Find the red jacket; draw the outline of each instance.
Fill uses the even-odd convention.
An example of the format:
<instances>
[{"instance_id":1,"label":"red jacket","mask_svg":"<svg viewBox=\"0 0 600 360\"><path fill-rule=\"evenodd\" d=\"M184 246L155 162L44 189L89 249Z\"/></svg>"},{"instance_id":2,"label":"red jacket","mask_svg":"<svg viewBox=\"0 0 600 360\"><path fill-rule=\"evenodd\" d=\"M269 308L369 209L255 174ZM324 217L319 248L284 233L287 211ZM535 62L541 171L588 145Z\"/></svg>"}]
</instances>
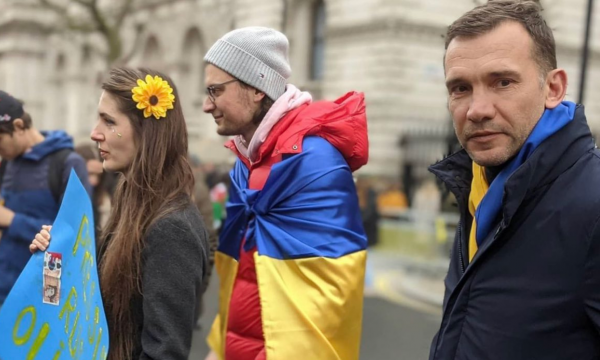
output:
<instances>
[{"instance_id":1,"label":"red jacket","mask_svg":"<svg viewBox=\"0 0 600 360\"><path fill-rule=\"evenodd\" d=\"M240 159L250 169L249 184L250 189L261 190L267 180L272 165L282 160L282 155L302 153L302 140L307 136L318 136L325 139L342 153L352 172L366 164L368 157L368 142L364 98L363 93L351 92L333 102L323 101L303 105L289 112L273 127L264 143L260 147L256 162L252 164L238 152L233 141L228 142L226 146L236 153ZM261 310L254 258L255 248L245 252L243 243L240 250L239 266L231 296L226 336L225 355L226 359L238 360L253 359L265 359L264 341L261 318Z\"/></svg>"}]
</instances>

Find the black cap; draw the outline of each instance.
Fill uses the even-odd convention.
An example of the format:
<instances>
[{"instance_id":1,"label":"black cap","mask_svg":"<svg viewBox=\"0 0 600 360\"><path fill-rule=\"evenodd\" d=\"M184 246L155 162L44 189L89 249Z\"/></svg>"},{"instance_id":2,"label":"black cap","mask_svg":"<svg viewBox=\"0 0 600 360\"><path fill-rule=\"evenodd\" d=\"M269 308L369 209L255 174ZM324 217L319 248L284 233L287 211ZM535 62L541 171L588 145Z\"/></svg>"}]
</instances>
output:
<instances>
[{"instance_id":1,"label":"black cap","mask_svg":"<svg viewBox=\"0 0 600 360\"><path fill-rule=\"evenodd\" d=\"M0 90L0 123L8 122L18 118L22 117L24 113L23 107L21 102L4 91Z\"/></svg>"}]
</instances>

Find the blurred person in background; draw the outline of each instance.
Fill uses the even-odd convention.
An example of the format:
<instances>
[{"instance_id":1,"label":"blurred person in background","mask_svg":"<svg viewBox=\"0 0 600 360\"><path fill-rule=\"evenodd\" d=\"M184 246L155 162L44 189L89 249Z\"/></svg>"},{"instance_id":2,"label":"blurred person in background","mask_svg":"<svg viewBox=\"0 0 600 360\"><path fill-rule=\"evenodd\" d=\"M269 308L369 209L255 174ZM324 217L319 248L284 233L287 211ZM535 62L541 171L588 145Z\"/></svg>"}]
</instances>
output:
<instances>
[{"instance_id":1,"label":"blurred person in background","mask_svg":"<svg viewBox=\"0 0 600 360\"><path fill-rule=\"evenodd\" d=\"M364 229L366 234L369 247L376 245L379 239L379 228L378 226L380 218L380 214L377 202L377 194L369 178L362 175L357 178L357 183L356 183L359 202Z\"/></svg>"},{"instance_id":2,"label":"blurred person in background","mask_svg":"<svg viewBox=\"0 0 600 360\"><path fill-rule=\"evenodd\" d=\"M209 189L212 189L219 181L219 175L217 167L214 163L210 162L207 162L203 164L203 168L205 176L205 180Z\"/></svg>"},{"instance_id":3,"label":"blurred person in background","mask_svg":"<svg viewBox=\"0 0 600 360\"><path fill-rule=\"evenodd\" d=\"M438 186L435 181L431 179L427 179L418 185L413 198L412 205L412 209L415 215L415 227L422 232L427 232L431 230L432 226L434 226L435 219L439 214L441 210L441 193Z\"/></svg>"},{"instance_id":4,"label":"blurred person in background","mask_svg":"<svg viewBox=\"0 0 600 360\"><path fill-rule=\"evenodd\" d=\"M113 209L97 244L97 260L101 294L110 334L109 360L140 359L188 360L195 323L194 318L205 276L208 272L208 235L199 212L192 200L194 181L192 170L188 160L188 141L186 124L177 92L172 80L163 74L149 69L134 69L121 67L112 69L102 87L103 91L98 106L98 119L90 138L99 145L104 170L121 173L113 201ZM31 251L46 250L50 240L49 228L45 226L30 246Z\"/></svg>"},{"instance_id":5,"label":"blurred person in background","mask_svg":"<svg viewBox=\"0 0 600 360\"><path fill-rule=\"evenodd\" d=\"M200 328L199 320L204 310L204 299L202 295L205 293L209 285L211 275L214 263L214 256L218 243L218 237L213 225L213 208L211 200L203 166L198 156L190 154L189 159L195 179L194 193L192 198L195 204L203 218L206 229L208 233L209 255L209 262L208 271L204 279L202 286L199 290L200 292L199 296L200 302L195 315L196 327Z\"/></svg>"},{"instance_id":6,"label":"blurred person in background","mask_svg":"<svg viewBox=\"0 0 600 360\"><path fill-rule=\"evenodd\" d=\"M357 179L356 184L359 203L363 225L367 239L367 247L370 248L376 245L379 241L379 228L380 214L377 202L377 194L370 179L367 176L361 175ZM375 287L375 278L372 263L368 257L365 272L365 285L364 292L365 296L372 296L376 294Z\"/></svg>"},{"instance_id":7,"label":"blurred person in background","mask_svg":"<svg viewBox=\"0 0 600 360\"><path fill-rule=\"evenodd\" d=\"M0 168L1 195L3 203L0 207L0 228L2 232L0 240L0 306L2 305L31 255L28 249L29 244L42 225L52 223L57 215L61 201L71 170L74 169L87 191L91 193L85 162L73 149L73 139L63 131L39 131L34 127L31 115L24 110L22 102L5 92L0 90L0 154L2 161Z\"/></svg>"},{"instance_id":8,"label":"blurred person in background","mask_svg":"<svg viewBox=\"0 0 600 360\"><path fill-rule=\"evenodd\" d=\"M213 225L217 234L220 234L224 222L226 217L226 204L228 195L228 188L225 179L221 179L221 181L217 182L210 190L210 198L213 208ZM227 173L221 177L230 177Z\"/></svg>"},{"instance_id":9,"label":"blurred person in background","mask_svg":"<svg viewBox=\"0 0 600 360\"><path fill-rule=\"evenodd\" d=\"M89 182L92 188L92 205L94 216L94 222L96 229L96 239L98 239L99 232L106 224L110 215L111 205L111 198L108 190L107 177L107 173L103 171L103 165L100 160L98 147L92 144L84 144L76 147L75 150L86 162L88 174Z\"/></svg>"},{"instance_id":10,"label":"blurred person in background","mask_svg":"<svg viewBox=\"0 0 600 360\"><path fill-rule=\"evenodd\" d=\"M235 136L227 145L238 157L231 175L226 221L221 232L215 263L220 279L220 308L208 340L212 351L206 359L358 359L361 330L366 239L364 232L352 173L367 162L368 146L364 98L361 93L351 92L338 100L313 103L311 95L286 82L291 73L288 57L288 39L278 31L262 27L249 27L231 31L215 43L206 54L205 80L207 92L203 110L214 117L219 135Z\"/></svg>"},{"instance_id":11,"label":"blurred person in background","mask_svg":"<svg viewBox=\"0 0 600 360\"><path fill-rule=\"evenodd\" d=\"M226 216L225 206L227 199L227 195L229 180L229 171L231 170L231 166L227 166L224 164L217 166L211 162L205 162L198 169L202 172L202 176L209 191L209 202L212 206L212 213L211 217L213 221L212 224L213 229L217 235L217 241L223 223Z\"/></svg>"},{"instance_id":12,"label":"blurred person in background","mask_svg":"<svg viewBox=\"0 0 600 360\"><path fill-rule=\"evenodd\" d=\"M402 211L408 209L408 202L406 194L402 190L402 186L400 181L396 180L391 180L387 185L386 189L379 194L377 198L377 204L379 209L383 214L387 211L391 212L398 211Z\"/></svg>"},{"instance_id":13,"label":"blurred person in background","mask_svg":"<svg viewBox=\"0 0 600 360\"><path fill-rule=\"evenodd\" d=\"M449 107L457 136L464 149L448 157L430 168L456 196L461 214L445 284L444 310L440 329L431 346L430 360L465 359L514 360L600 359L600 152L595 147L585 115L583 106L564 100L567 89L567 73L557 66L555 42L552 31L543 18L540 2L528 0L492 0L465 13L447 29L444 64Z\"/></svg>"}]
</instances>

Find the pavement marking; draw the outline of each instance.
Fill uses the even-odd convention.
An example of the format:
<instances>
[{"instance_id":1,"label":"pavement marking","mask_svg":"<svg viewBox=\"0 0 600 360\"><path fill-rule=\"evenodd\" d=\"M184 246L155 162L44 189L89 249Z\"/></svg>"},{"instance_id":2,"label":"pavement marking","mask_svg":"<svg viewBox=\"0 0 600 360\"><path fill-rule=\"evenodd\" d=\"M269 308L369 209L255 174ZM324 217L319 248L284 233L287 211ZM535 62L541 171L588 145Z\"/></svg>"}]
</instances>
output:
<instances>
[{"instance_id":1,"label":"pavement marking","mask_svg":"<svg viewBox=\"0 0 600 360\"><path fill-rule=\"evenodd\" d=\"M430 315L441 316L442 314L442 309L437 306L411 298L395 290L392 285L392 278L400 275L396 272L387 272L385 273L377 274L375 280L375 288L378 294L382 297L392 302Z\"/></svg>"}]
</instances>

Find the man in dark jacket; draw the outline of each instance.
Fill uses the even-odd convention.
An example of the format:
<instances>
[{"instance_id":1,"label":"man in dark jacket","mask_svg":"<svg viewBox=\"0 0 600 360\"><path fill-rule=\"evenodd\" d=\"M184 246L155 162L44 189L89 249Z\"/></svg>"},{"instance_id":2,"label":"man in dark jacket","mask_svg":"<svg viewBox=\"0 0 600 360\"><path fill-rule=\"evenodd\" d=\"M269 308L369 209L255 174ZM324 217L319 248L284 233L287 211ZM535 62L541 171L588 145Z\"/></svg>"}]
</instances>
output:
<instances>
[{"instance_id":1,"label":"man in dark jacket","mask_svg":"<svg viewBox=\"0 0 600 360\"><path fill-rule=\"evenodd\" d=\"M28 247L35 235L44 224L51 224L57 215L60 203L71 169L75 170L86 189L91 193L85 161L74 152L72 138L62 131L40 132L33 126L31 117L23 108L21 102L5 92L0 91L0 155L4 163L0 172L2 203L0 207L0 229L2 233L0 240L0 307L3 303L31 255Z\"/></svg>"},{"instance_id":2,"label":"man in dark jacket","mask_svg":"<svg viewBox=\"0 0 600 360\"><path fill-rule=\"evenodd\" d=\"M600 152L596 150L586 120L583 106L564 101L567 84L566 71L557 68L553 35L541 15L541 7L537 1L502 1L489 2L468 12L450 26L446 37L445 74L449 97L448 106L452 115L457 136L464 149L431 167L431 171L441 179L456 196L461 214L445 285L446 289L441 328L431 344L430 360L467 359L522 360L541 359L600 359L600 186Z\"/></svg>"}]
</instances>

